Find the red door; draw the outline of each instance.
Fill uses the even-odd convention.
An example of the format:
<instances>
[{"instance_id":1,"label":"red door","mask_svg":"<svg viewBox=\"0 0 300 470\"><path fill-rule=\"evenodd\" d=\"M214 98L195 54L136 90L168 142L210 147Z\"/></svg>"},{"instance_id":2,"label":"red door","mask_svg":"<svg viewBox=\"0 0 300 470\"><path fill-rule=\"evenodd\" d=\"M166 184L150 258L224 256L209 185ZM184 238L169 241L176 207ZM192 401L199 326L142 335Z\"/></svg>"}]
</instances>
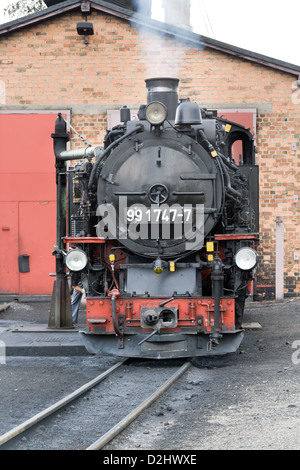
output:
<instances>
[{"instance_id":1,"label":"red door","mask_svg":"<svg viewBox=\"0 0 300 470\"><path fill-rule=\"evenodd\" d=\"M52 255L56 234L55 223L56 205L55 201L41 201L37 202L19 202L19 255L25 255L29 256L29 267L30 271L25 273L20 272L19 277L19 293L22 295L49 294L52 292L53 278L48 277L50 272L55 272L55 259Z\"/></svg>"},{"instance_id":2,"label":"red door","mask_svg":"<svg viewBox=\"0 0 300 470\"><path fill-rule=\"evenodd\" d=\"M19 291L18 253L18 202L4 202L0 201L0 287L0 292L18 293Z\"/></svg>"},{"instance_id":3,"label":"red door","mask_svg":"<svg viewBox=\"0 0 300 470\"><path fill-rule=\"evenodd\" d=\"M48 295L52 293L53 279L49 274L55 271L55 260L52 255L53 247L56 243L56 197L55 160L51 135L54 130L57 113L47 114L0 114L0 293L15 293L25 295ZM19 261L23 254L29 263L26 270L20 268Z\"/></svg>"}]
</instances>

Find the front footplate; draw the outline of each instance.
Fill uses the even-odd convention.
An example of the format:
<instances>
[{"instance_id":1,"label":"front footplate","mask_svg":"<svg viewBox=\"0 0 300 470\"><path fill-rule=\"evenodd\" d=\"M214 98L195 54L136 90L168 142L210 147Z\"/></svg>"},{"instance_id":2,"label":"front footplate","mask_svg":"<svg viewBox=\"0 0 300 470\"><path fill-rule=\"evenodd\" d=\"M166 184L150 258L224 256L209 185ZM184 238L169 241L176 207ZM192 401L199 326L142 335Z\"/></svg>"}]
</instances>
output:
<instances>
[{"instance_id":1,"label":"front footplate","mask_svg":"<svg viewBox=\"0 0 300 470\"><path fill-rule=\"evenodd\" d=\"M222 337L218 339L218 344L212 343L210 335L204 334L195 335L178 333L164 334L156 334L144 341L150 334L124 335L121 345L120 340L116 335L101 335L93 334L82 331L80 333L83 343L89 353L94 354L138 358L167 359L185 357L212 356L223 355L236 352L242 341L244 336L244 330L235 330L237 331L222 332Z\"/></svg>"}]
</instances>

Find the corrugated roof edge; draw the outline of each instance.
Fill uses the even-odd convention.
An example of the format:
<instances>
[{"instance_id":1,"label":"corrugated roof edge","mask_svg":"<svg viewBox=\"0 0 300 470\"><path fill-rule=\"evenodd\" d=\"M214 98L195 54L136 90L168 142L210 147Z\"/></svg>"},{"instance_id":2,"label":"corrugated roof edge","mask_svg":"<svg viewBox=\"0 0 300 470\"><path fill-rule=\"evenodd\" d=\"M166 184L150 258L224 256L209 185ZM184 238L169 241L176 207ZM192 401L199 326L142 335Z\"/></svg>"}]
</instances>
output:
<instances>
[{"instance_id":1,"label":"corrugated roof edge","mask_svg":"<svg viewBox=\"0 0 300 470\"><path fill-rule=\"evenodd\" d=\"M155 30L161 33L173 36L183 40L205 48L209 48L221 52L232 55L245 60L257 63L261 65L285 72L300 78L300 66L254 52L197 34L179 27L157 21L123 8L104 0L90 0L92 9L97 10L120 17L126 20ZM59 4L15 20L0 25L0 37L14 32L26 27L75 9L80 8L81 0L67 0Z\"/></svg>"}]
</instances>

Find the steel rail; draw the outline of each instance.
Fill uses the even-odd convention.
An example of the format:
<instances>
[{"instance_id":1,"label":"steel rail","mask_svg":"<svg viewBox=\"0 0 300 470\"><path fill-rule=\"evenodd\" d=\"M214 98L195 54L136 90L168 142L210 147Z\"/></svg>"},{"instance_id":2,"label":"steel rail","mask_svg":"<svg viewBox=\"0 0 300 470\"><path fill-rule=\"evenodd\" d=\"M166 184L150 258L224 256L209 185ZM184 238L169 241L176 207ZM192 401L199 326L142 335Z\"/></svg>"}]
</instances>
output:
<instances>
[{"instance_id":1,"label":"steel rail","mask_svg":"<svg viewBox=\"0 0 300 470\"><path fill-rule=\"evenodd\" d=\"M96 441L85 450L100 450L109 442L125 429L147 408L155 401L177 380L188 370L191 365L191 362L187 362L161 386L149 397L140 405L136 408L106 433Z\"/></svg>"},{"instance_id":2,"label":"steel rail","mask_svg":"<svg viewBox=\"0 0 300 470\"><path fill-rule=\"evenodd\" d=\"M109 375L122 365L128 360L124 359L123 361L119 362L103 373L84 385L54 404L49 407L11 430L0 436L0 447L4 444L27 430L41 421L54 413L74 400L78 397L92 388L105 379Z\"/></svg>"}]
</instances>

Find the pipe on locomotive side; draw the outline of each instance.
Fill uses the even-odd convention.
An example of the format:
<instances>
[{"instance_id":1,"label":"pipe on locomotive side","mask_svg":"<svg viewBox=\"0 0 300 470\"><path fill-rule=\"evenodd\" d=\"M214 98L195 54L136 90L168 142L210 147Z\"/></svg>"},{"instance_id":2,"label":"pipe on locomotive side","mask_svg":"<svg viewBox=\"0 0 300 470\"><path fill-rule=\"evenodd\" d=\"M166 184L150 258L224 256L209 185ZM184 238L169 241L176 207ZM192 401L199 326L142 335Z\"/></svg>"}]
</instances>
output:
<instances>
[{"instance_id":1,"label":"pipe on locomotive side","mask_svg":"<svg viewBox=\"0 0 300 470\"><path fill-rule=\"evenodd\" d=\"M93 158L93 157L97 158L102 154L103 150L103 148L99 146L95 146L97 147L90 147L79 149L67 151L62 151L56 158L61 161L65 161L74 160L81 158Z\"/></svg>"}]
</instances>

